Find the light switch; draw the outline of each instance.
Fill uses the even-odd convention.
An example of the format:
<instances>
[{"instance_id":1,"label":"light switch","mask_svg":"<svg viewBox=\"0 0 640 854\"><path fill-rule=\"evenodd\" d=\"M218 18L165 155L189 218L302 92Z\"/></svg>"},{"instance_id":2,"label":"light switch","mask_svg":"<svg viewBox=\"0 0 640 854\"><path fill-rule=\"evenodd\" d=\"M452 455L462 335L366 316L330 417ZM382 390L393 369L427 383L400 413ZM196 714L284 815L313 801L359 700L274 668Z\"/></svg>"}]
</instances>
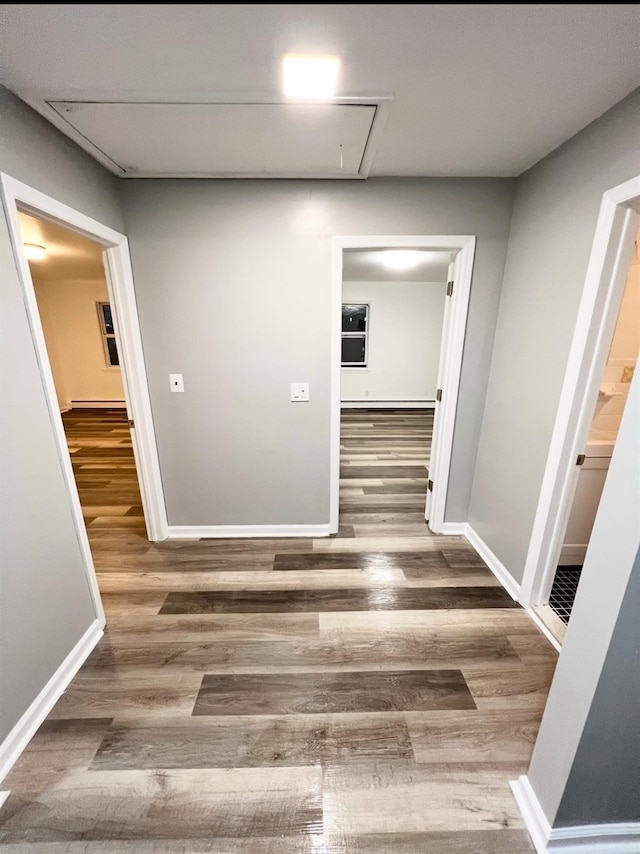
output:
<instances>
[{"instance_id":1,"label":"light switch","mask_svg":"<svg viewBox=\"0 0 640 854\"><path fill-rule=\"evenodd\" d=\"M309 383L291 383L291 402L307 402L310 400L309 391Z\"/></svg>"},{"instance_id":2,"label":"light switch","mask_svg":"<svg viewBox=\"0 0 640 854\"><path fill-rule=\"evenodd\" d=\"M169 376L170 386L171 392L176 393L183 393L184 389L183 374L170 374Z\"/></svg>"}]
</instances>

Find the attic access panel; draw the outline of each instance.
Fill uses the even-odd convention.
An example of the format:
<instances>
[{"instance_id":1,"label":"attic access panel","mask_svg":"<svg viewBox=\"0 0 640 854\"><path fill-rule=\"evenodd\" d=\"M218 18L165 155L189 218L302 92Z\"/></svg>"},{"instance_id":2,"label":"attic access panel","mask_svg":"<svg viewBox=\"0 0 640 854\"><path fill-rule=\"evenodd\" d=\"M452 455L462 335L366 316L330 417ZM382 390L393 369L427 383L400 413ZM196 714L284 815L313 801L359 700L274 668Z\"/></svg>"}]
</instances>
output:
<instances>
[{"instance_id":1,"label":"attic access panel","mask_svg":"<svg viewBox=\"0 0 640 854\"><path fill-rule=\"evenodd\" d=\"M170 176L347 178L358 178L377 107L367 104L205 104L48 102L69 127L70 135L81 143L114 172L124 177L149 177Z\"/></svg>"}]
</instances>

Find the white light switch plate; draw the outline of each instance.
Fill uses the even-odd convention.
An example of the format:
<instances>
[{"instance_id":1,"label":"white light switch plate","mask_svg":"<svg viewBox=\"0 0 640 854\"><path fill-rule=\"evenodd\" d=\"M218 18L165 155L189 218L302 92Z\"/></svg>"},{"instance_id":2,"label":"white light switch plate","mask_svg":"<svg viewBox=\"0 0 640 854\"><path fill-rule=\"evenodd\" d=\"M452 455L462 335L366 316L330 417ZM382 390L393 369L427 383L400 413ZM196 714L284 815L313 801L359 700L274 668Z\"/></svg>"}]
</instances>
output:
<instances>
[{"instance_id":1,"label":"white light switch plate","mask_svg":"<svg viewBox=\"0 0 640 854\"><path fill-rule=\"evenodd\" d=\"M170 386L171 392L176 393L183 393L184 389L183 374L170 374L169 376Z\"/></svg>"},{"instance_id":2,"label":"white light switch plate","mask_svg":"<svg viewBox=\"0 0 640 854\"><path fill-rule=\"evenodd\" d=\"M310 400L309 391L309 383L291 383L291 402L307 402Z\"/></svg>"}]
</instances>

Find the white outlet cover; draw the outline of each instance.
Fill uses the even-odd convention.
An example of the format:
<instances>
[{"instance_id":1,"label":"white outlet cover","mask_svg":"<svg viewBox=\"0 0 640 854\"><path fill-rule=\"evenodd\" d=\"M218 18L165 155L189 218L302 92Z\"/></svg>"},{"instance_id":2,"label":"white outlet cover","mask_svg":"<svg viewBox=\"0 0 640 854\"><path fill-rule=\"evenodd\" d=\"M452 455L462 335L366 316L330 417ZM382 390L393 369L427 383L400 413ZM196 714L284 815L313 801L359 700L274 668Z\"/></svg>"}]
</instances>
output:
<instances>
[{"instance_id":1,"label":"white outlet cover","mask_svg":"<svg viewBox=\"0 0 640 854\"><path fill-rule=\"evenodd\" d=\"M291 388L291 402L307 402L310 400L309 385L308 383L291 383L290 390Z\"/></svg>"},{"instance_id":2,"label":"white outlet cover","mask_svg":"<svg viewBox=\"0 0 640 854\"><path fill-rule=\"evenodd\" d=\"M176 393L183 393L184 389L183 374L170 374L169 377L170 388L171 392Z\"/></svg>"}]
</instances>

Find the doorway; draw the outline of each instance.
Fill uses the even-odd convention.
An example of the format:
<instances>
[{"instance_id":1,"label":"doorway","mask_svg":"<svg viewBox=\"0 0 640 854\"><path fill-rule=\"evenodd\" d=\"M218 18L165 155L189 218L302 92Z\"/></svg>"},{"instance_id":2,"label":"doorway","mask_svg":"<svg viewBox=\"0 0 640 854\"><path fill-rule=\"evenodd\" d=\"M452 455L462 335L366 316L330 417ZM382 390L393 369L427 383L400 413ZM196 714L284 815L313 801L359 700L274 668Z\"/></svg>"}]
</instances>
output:
<instances>
[{"instance_id":1,"label":"doorway","mask_svg":"<svg viewBox=\"0 0 640 854\"><path fill-rule=\"evenodd\" d=\"M599 498L599 490L606 474L607 462L616 439L607 416L615 412L619 415L635 360L632 353L617 353L614 336L630 271L636 265L632 258L640 224L640 180L639 176L603 194L602 201L548 456L522 583L520 600L524 607L532 607L550 629L559 648L566 624L554 614L548 604L559 566L575 566L578 573L586 548L584 530L590 531ZM574 575L566 595L571 599L578 580ZM578 518L583 507L582 518L570 519L576 495ZM584 501L584 492L592 496L590 504ZM568 542L566 535L571 539L580 538L580 543ZM589 456L591 460L586 470L583 466Z\"/></svg>"},{"instance_id":2,"label":"doorway","mask_svg":"<svg viewBox=\"0 0 640 854\"><path fill-rule=\"evenodd\" d=\"M129 536L148 539L126 405L119 352L115 334L115 321L103 265L102 248L99 244L60 225L19 210L18 216L52 375L76 485L94 559L111 536Z\"/></svg>"},{"instance_id":3,"label":"doorway","mask_svg":"<svg viewBox=\"0 0 640 854\"><path fill-rule=\"evenodd\" d=\"M351 408L367 407L375 395L379 405L393 405L401 402L396 395L390 397L388 377L368 375L369 384L363 381L372 349L376 344L372 336L376 329L375 306L358 297L355 291L350 291L349 302L343 302L344 271L361 259L378 270L385 253L419 253L427 253L447 264L447 276L442 283L444 306L441 316L439 353L437 363L433 360L433 373L436 378L435 389L425 384L424 379L410 391L407 386L402 393L410 408L430 408L434 411L424 517L433 533L446 533L445 512L461 366L475 245L475 238L471 236L436 237L418 236L333 237L332 287L331 484L330 531L337 534L339 528L340 436L343 401L341 391L344 370L351 376ZM343 330L343 304L354 306L353 321L345 320L347 328Z\"/></svg>"},{"instance_id":4,"label":"doorway","mask_svg":"<svg viewBox=\"0 0 640 854\"><path fill-rule=\"evenodd\" d=\"M124 418L131 442L136 478L139 482L140 502L147 538L153 541L167 539L167 521L138 320L127 240L125 236L44 194L3 173L0 177L4 205L26 309L70 505L97 616L104 624L104 615L91 552L74 474L57 391L21 227L20 218L22 214L61 228L96 244L100 253L107 290L109 311L94 305L103 340L104 358L111 352L117 353L125 409L115 409L119 418Z\"/></svg>"},{"instance_id":5,"label":"doorway","mask_svg":"<svg viewBox=\"0 0 640 854\"><path fill-rule=\"evenodd\" d=\"M637 234L605 367L602 373L595 408L590 424L584 453L580 458L576 489L573 497L548 604L553 614L565 627L569 623L587 549L632 380L637 364L640 345L640 229ZM556 624L556 629L562 638L564 629Z\"/></svg>"}]
</instances>

